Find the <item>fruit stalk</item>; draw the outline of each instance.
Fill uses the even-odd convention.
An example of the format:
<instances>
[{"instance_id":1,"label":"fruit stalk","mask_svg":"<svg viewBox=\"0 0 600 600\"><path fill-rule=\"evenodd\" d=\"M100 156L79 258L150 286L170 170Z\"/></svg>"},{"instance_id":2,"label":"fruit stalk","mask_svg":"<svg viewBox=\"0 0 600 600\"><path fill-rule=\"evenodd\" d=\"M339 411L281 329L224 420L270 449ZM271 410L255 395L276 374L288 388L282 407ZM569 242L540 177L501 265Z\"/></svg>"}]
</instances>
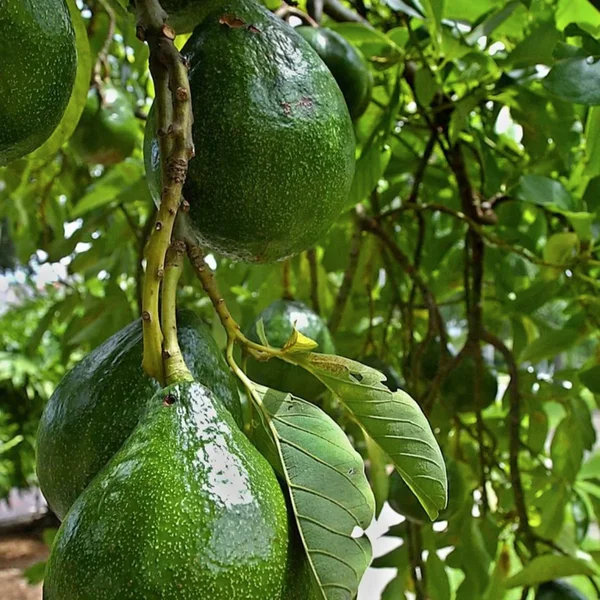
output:
<instances>
[{"instance_id":1,"label":"fruit stalk","mask_svg":"<svg viewBox=\"0 0 600 600\"><path fill-rule=\"evenodd\" d=\"M150 70L155 83L159 137L161 154L161 201L155 224L148 243L146 255L147 263L142 300L144 341L143 368L151 376L163 383L165 379L162 351L163 334L159 320L158 305L161 282L164 276L166 255L169 248L176 215L182 201L182 190L187 174L188 163L194 154L191 130L193 119L187 65L174 44L175 32L166 22L167 15L157 0L135 0L138 20L137 36L148 43L150 50Z\"/></svg>"},{"instance_id":2,"label":"fruit stalk","mask_svg":"<svg viewBox=\"0 0 600 600\"><path fill-rule=\"evenodd\" d=\"M220 292L214 275L206 263L201 249L190 239L186 238L185 242L189 259L200 282L205 292L209 297L227 335L228 341L239 343L255 359L264 361L274 356L281 358L290 362L290 358L280 349L263 346L250 340L241 332L239 324L232 317Z\"/></svg>"},{"instance_id":3,"label":"fruit stalk","mask_svg":"<svg viewBox=\"0 0 600 600\"><path fill-rule=\"evenodd\" d=\"M171 245L168 250L165 262L165 270L162 293L162 313L161 318L162 330L164 335L163 350L165 377L167 385L182 381L193 381L193 377L186 365L178 342L176 316L176 299L177 287L183 268L183 255L185 251L185 242L176 239Z\"/></svg>"}]
</instances>

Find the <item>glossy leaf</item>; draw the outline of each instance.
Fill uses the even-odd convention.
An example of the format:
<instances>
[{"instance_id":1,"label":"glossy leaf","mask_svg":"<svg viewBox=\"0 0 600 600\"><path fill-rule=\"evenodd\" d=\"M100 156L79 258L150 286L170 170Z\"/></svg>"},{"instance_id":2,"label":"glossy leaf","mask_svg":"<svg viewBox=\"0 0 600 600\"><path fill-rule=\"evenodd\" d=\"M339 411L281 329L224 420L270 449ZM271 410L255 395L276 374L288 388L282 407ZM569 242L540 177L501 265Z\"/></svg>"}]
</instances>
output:
<instances>
[{"instance_id":1,"label":"glossy leaf","mask_svg":"<svg viewBox=\"0 0 600 600\"><path fill-rule=\"evenodd\" d=\"M325 600L351 600L357 592L360 580L371 560L371 542L361 534L369 526L374 514L374 498L365 476L362 458L352 447L344 433L334 421L314 405L291 395L257 385L252 387L264 410L264 421L276 449L278 462L274 465L283 475L290 494L294 516L311 566L312 574ZM265 453L267 457L273 458L272 449Z\"/></svg>"},{"instance_id":2,"label":"glossy leaf","mask_svg":"<svg viewBox=\"0 0 600 600\"><path fill-rule=\"evenodd\" d=\"M590 561L586 561L568 556L550 554L546 554L535 558L525 567L507 580L506 584L508 588L531 586L548 581L576 575L582 575L591 576L600 574L597 567Z\"/></svg>"},{"instance_id":3,"label":"glossy leaf","mask_svg":"<svg viewBox=\"0 0 600 600\"><path fill-rule=\"evenodd\" d=\"M414 400L403 391L391 392L381 383L385 378L379 371L342 357L326 355L309 354L300 363L321 381L335 394L374 441L384 450L432 519L436 518L439 512L447 503L447 480L444 461L438 444L427 420Z\"/></svg>"}]
</instances>

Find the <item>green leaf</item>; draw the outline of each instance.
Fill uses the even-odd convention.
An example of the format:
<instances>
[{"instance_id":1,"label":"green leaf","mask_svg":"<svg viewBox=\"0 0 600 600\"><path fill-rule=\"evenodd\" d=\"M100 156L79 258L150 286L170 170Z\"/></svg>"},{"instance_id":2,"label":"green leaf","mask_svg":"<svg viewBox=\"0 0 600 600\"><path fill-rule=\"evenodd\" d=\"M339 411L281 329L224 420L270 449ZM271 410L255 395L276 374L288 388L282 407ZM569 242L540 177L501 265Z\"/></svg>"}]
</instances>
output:
<instances>
[{"instance_id":1,"label":"green leaf","mask_svg":"<svg viewBox=\"0 0 600 600\"><path fill-rule=\"evenodd\" d=\"M30 156L34 165L41 165L54 155L72 135L78 123L86 102L92 70L92 60L85 23L75 0L67 0L76 39L77 61L77 71L72 94L64 114L57 128L46 142Z\"/></svg>"},{"instance_id":2,"label":"green leaf","mask_svg":"<svg viewBox=\"0 0 600 600\"><path fill-rule=\"evenodd\" d=\"M548 581L576 575L595 576L600 574L597 568L591 561L587 561L568 556L550 554L546 554L535 558L530 562L520 571L508 579L506 583L508 588L532 586Z\"/></svg>"},{"instance_id":3,"label":"green leaf","mask_svg":"<svg viewBox=\"0 0 600 600\"><path fill-rule=\"evenodd\" d=\"M451 591L447 573L444 564L435 551L430 551L426 562L427 576L427 587L431 600L452 600Z\"/></svg>"},{"instance_id":4,"label":"green leaf","mask_svg":"<svg viewBox=\"0 0 600 600\"><path fill-rule=\"evenodd\" d=\"M23 577L31 587L32 586L36 585L44 580L46 567L46 561L42 561L35 563L23 571Z\"/></svg>"},{"instance_id":5,"label":"green leaf","mask_svg":"<svg viewBox=\"0 0 600 600\"><path fill-rule=\"evenodd\" d=\"M385 171L391 158L391 149L387 145L382 148L377 145L372 145L367 151L362 154L356 164L355 174L353 180L347 206L349 208L354 206L365 199L374 190Z\"/></svg>"},{"instance_id":6,"label":"green leaf","mask_svg":"<svg viewBox=\"0 0 600 600\"><path fill-rule=\"evenodd\" d=\"M553 462L553 472L564 478L570 483L574 482L582 463L584 452L582 437L579 433L579 426L576 420L570 417L566 417L558 426L556 430L552 441L550 454Z\"/></svg>"},{"instance_id":7,"label":"green leaf","mask_svg":"<svg viewBox=\"0 0 600 600\"><path fill-rule=\"evenodd\" d=\"M571 196L561 183L548 177L536 175L524 175L521 179L515 191L515 195L519 200L540 206L551 210L566 211L576 209L575 205Z\"/></svg>"},{"instance_id":8,"label":"green leaf","mask_svg":"<svg viewBox=\"0 0 600 600\"><path fill-rule=\"evenodd\" d=\"M583 58L574 58L561 61L554 66L543 81L544 87L552 94L564 100L574 103L592 106L600 104L600 58L591 56Z\"/></svg>"},{"instance_id":9,"label":"green leaf","mask_svg":"<svg viewBox=\"0 0 600 600\"><path fill-rule=\"evenodd\" d=\"M128 158L111 169L106 175L99 179L88 188L71 213L71 218L75 219L80 217L93 210L114 202L118 202L118 197L120 193L130 185L132 181L137 182L142 179L144 172L144 168L140 160Z\"/></svg>"},{"instance_id":10,"label":"green leaf","mask_svg":"<svg viewBox=\"0 0 600 600\"><path fill-rule=\"evenodd\" d=\"M381 382L386 378L379 371L343 357L318 354L310 354L303 357L298 363L309 371L335 394L369 435L387 454L408 485L418 498L433 521L447 504L447 479L445 465L441 451L429 424L417 403L403 391L390 392Z\"/></svg>"},{"instance_id":11,"label":"green leaf","mask_svg":"<svg viewBox=\"0 0 600 600\"><path fill-rule=\"evenodd\" d=\"M589 0L559 0L558 6L556 10L556 20L557 28L561 30L565 29L570 23L575 23L592 35L597 35L600 31L600 13Z\"/></svg>"},{"instance_id":12,"label":"green leaf","mask_svg":"<svg viewBox=\"0 0 600 600\"><path fill-rule=\"evenodd\" d=\"M388 498L389 490L389 477L387 473L387 464L388 460L386 455L374 441L366 434L365 437L369 459L369 480L374 494L376 506L376 511L375 516L378 518L384 505Z\"/></svg>"},{"instance_id":13,"label":"green leaf","mask_svg":"<svg viewBox=\"0 0 600 600\"><path fill-rule=\"evenodd\" d=\"M552 263L564 265L570 263L574 257L578 254L579 248L579 240L576 233L568 232L561 232L552 235L548 240L544 248L543 253L544 260Z\"/></svg>"},{"instance_id":14,"label":"green leaf","mask_svg":"<svg viewBox=\"0 0 600 600\"><path fill-rule=\"evenodd\" d=\"M596 394L600 394L600 365L596 365L587 370L583 371L578 374L579 380L591 391Z\"/></svg>"},{"instance_id":15,"label":"green leaf","mask_svg":"<svg viewBox=\"0 0 600 600\"><path fill-rule=\"evenodd\" d=\"M289 490L294 514L315 580L325 600L350 600L355 597L361 579L371 560L371 548L369 540L364 535L355 533L356 527L364 531L372 521L374 513L374 498L365 475L362 458L353 448L344 433L334 421L314 405L291 395L254 384L251 392L258 397L262 415L277 452L279 464L273 465L284 477ZM272 449L267 448L267 457L272 457Z\"/></svg>"},{"instance_id":16,"label":"green leaf","mask_svg":"<svg viewBox=\"0 0 600 600\"><path fill-rule=\"evenodd\" d=\"M549 330L545 332L526 346L519 358L523 362L537 363L545 359L554 358L559 354L567 350L575 344L582 336L582 331L578 328L565 326L564 328L557 330Z\"/></svg>"},{"instance_id":17,"label":"green leaf","mask_svg":"<svg viewBox=\"0 0 600 600\"><path fill-rule=\"evenodd\" d=\"M491 15L473 29L466 37L466 42L471 45L476 43L482 36L487 36L497 29L501 25L511 16L514 11L521 3L517 0L513 0L512 2L508 2L503 8Z\"/></svg>"},{"instance_id":18,"label":"green leaf","mask_svg":"<svg viewBox=\"0 0 600 600\"><path fill-rule=\"evenodd\" d=\"M586 143L585 147L587 162L585 173L592 178L600 175L600 108L592 107L588 112L586 123L585 135Z\"/></svg>"}]
</instances>

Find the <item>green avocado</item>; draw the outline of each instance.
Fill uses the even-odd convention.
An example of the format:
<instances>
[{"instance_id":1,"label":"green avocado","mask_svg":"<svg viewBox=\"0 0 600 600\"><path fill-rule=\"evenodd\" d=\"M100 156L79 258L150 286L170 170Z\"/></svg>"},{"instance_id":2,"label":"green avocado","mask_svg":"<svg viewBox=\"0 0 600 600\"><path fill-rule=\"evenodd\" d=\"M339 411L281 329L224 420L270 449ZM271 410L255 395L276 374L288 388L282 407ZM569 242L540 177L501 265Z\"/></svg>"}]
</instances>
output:
<instances>
[{"instance_id":1,"label":"green avocado","mask_svg":"<svg viewBox=\"0 0 600 600\"><path fill-rule=\"evenodd\" d=\"M462 413L475 411L476 406L473 387L476 371L475 360L470 356L466 356L458 366L447 375L440 392L441 400L451 411ZM490 406L495 400L498 389L498 384L496 374L489 366L484 364L481 388L481 408L484 409Z\"/></svg>"},{"instance_id":2,"label":"green avocado","mask_svg":"<svg viewBox=\"0 0 600 600\"><path fill-rule=\"evenodd\" d=\"M136 425L149 399L159 388L158 384L142 371L142 322L138 319L110 338L79 362L63 379L48 402L42 416L37 437L37 472L40 486L51 508L62 519L75 500L120 447ZM178 315L178 336L185 360L194 377L209 387L219 397L241 427L241 409L236 383L208 329L199 318L189 311L180 311Z\"/></svg>"},{"instance_id":3,"label":"green avocado","mask_svg":"<svg viewBox=\"0 0 600 600\"><path fill-rule=\"evenodd\" d=\"M245 331L247 337L253 341L260 343L257 328L258 321L262 319L267 340L271 346L281 348L289 339L294 325L299 332L317 342L318 346L314 351L329 354L335 354L335 347L325 323L317 314L304 304L298 301L276 300L265 309ZM248 357L247 368L248 376L256 382L271 388L290 393L307 400L313 400L326 389L323 384L302 368L274 358L266 362L260 362Z\"/></svg>"},{"instance_id":4,"label":"green avocado","mask_svg":"<svg viewBox=\"0 0 600 600\"><path fill-rule=\"evenodd\" d=\"M71 139L71 144L84 162L90 164L112 165L121 162L126 158L131 155L136 145L140 129L131 104L126 95L119 89L111 85L105 85L100 92L95 88L90 89L82 116L76 129Z\"/></svg>"},{"instance_id":5,"label":"green avocado","mask_svg":"<svg viewBox=\"0 0 600 600\"><path fill-rule=\"evenodd\" d=\"M161 0L161 6L168 15L167 23L175 30L177 34L188 33L192 31L200 23L214 10L225 3L226 0ZM129 0L130 10L135 11L135 5L133 0Z\"/></svg>"},{"instance_id":6,"label":"green avocado","mask_svg":"<svg viewBox=\"0 0 600 600\"><path fill-rule=\"evenodd\" d=\"M183 195L189 203L188 226L200 245L235 259L250 262L272 262L286 258L310 247L328 230L343 208L351 186L355 162L355 144L352 124L342 93L328 69L304 39L290 27L263 7L250 0L228 1L196 28L182 51L190 63L189 75L194 115L193 134L196 155L190 162ZM155 137L155 118L152 110L146 129L146 170L155 202L160 200L158 147Z\"/></svg>"},{"instance_id":7,"label":"green avocado","mask_svg":"<svg viewBox=\"0 0 600 600\"><path fill-rule=\"evenodd\" d=\"M365 365L373 368L379 371L386 376L386 381L382 382L390 391L394 392L402 388L402 379L398 372L390 365L381 359L379 356L371 354L363 358L359 361Z\"/></svg>"},{"instance_id":8,"label":"green avocado","mask_svg":"<svg viewBox=\"0 0 600 600\"><path fill-rule=\"evenodd\" d=\"M476 407L473 390L473 386L476 370L474 358L470 356L464 356L457 368L450 371L446 376L442 384L439 394L439 400L448 411L462 413L474 411ZM431 382L436 376L441 359L442 349L439 339L435 339L426 346L421 358L421 377L426 381ZM484 364L481 393L481 408L484 409L490 406L495 400L498 389L498 383L496 373L488 364Z\"/></svg>"},{"instance_id":9,"label":"green avocado","mask_svg":"<svg viewBox=\"0 0 600 600\"><path fill-rule=\"evenodd\" d=\"M365 111L370 103L373 84L373 78L368 66L359 51L354 48L345 38L338 33L328 28L317 28L309 26L301 26L295 29L313 48L325 63L335 78L345 98L352 120L357 120Z\"/></svg>"},{"instance_id":10,"label":"green avocado","mask_svg":"<svg viewBox=\"0 0 600 600\"><path fill-rule=\"evenodd\" d=\"M174 384L160 391L144 403L146 410L123 445L72 506L57 534L48 563L44 585L44 600L280 600L287 569L288 541L288 522L285 498L272 469L242 432L216 395L199 382Z\"/></svg>"},{"instance_id":11,"label":"green avocado","mask_svg":"<svg viewBox=\"0 0 600 600\"><path fill-rule=\"evenodd\" d=\"M557 580L543 583L539 587L534 600L587 600L583 593L571 585L566 582Z\"/></svg>"},{"instance_id":12,"label":"green avocado","mask_svg":"<svg viewBox=\"0 0 600 600\"><path fill-rule=\"evenodd\" d=\"M398 472L394 470L390 478L390 483L388 501L393 510L414 522L423 524L431 521L417 497L408 486ZM448 479L448 505L440 512L436 521L445 521L453 517L467 502L469 491L459 466L453 459L447 458L446 467Z\"/></svg>"},{"instance_id":13,"label":"green avocado","mask_svg":"<svg viewBox=\"0 0 600 600\"><path fill-rule=\"evenodd\" d=\"M51 135L61 120L70 98L75 78L77 63L75 36L68 7L65 0L0 0L0 129L0 167L22 157L41 146Z\"/></svg>"}]
</instances>

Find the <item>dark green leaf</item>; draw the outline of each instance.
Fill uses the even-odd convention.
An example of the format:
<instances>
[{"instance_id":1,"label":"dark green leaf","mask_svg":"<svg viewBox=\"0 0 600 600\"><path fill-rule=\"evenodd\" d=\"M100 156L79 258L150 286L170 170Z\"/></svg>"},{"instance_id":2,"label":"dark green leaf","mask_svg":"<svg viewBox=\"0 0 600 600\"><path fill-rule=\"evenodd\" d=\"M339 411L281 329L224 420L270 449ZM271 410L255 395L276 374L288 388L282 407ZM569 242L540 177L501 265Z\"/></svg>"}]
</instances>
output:
<instances>
[{"instance_id":1,"label":"dark green leaf","mask_svg":"<svg viewBox=\"0 0 600 600\"><path fill-rule=\"evenodd\" d=\"M592 106L600 104L600 58L591 56L583 58L574 58L561 61L554 65L543 81L543 85L549 92L562 99L574 103Z\"/></svg>"}]
</instances>

